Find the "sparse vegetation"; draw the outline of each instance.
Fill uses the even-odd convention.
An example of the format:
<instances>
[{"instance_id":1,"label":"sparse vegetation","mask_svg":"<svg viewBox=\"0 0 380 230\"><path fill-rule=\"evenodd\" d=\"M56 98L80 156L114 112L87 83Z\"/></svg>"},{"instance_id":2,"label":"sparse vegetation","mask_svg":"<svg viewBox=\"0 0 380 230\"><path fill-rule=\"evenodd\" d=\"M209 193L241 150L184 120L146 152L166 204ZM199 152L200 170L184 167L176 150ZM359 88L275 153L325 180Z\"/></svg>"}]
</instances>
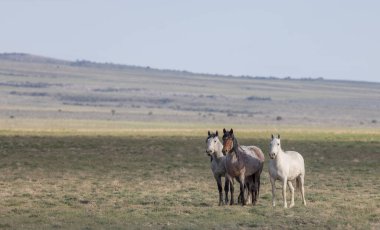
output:
<instances>
[{"instance_id":1,"label":"sparse vegetation","mask_svg":"<svg viewBox=\"0 0 380 230\"><path fill-rule=\"evenodd\" d=\"M2 162L0 166L0 191L2 195L0 222L3 228L19 229L27 227L31 229L50 228L80 229L97 228L129 229L134 228L159 228L172 229L195 228L199 229L222 228L236 229L247 228L369 228L380 225L380 212L378 192L380 188L375 182L379 173L380 156L376 150L380 148L380 142L373 140L371 135L359 134L355 136L348 134L342 136L329 134L319 135L315 140L311 134L307 140L302 133L286 134L282 144L288 149L295 148L304 155L306 163L306 191L307 207L302 207L299 192L296 193L296 207L286 210L279 206L271 208L271 192L266 163L263 174L260 198L257 206L242 207L238 205L219 207L217 201L218 197L216 186L209 167L209 160L204 151L204 136L139 137L127 136L23 136L0 136ZM240 135L239 141L243 144L268 145L268 139L262 139L263 135ZM281 199L280 185L277 191L278 203Z\"/></svg>"},{"instance_id":2,"label":"sparse vegetation","mask_svg":"<svg viewBox=\"0 0 380 230\"><path fill-rule=\"evenodd\" d=\"M23 96L37 97L41 97L48 96L48 94L43 92L22 92L12 91L8 94L12 95Z\"/></svg>"},{"instance_id":3,"label":"sparse vegetation","mask_svg":"<svg viewBox=\"0 0 380 230\"><path fill-rule=\"evenodd\" d=\"M249 96L251 97L247 97L246 100L251 101L271 101L271 98L269 97L263 97L253 96Z\"/></svg>"}]
</instances>

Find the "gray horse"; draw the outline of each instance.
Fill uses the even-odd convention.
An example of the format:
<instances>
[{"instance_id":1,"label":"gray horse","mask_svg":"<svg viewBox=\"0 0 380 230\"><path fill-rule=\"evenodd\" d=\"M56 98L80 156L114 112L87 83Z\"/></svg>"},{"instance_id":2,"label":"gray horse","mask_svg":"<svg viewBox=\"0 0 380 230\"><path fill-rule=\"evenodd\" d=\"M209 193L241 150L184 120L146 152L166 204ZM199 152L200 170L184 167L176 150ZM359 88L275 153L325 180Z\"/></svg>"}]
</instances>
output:
<instances>
[{"instance_id":1,"label":"gray horse","mask_svg":"<svg viewBox=\"0 0 380 230\"><path fill-rule=\"evenodd\" d=\"M225 177L226 171L225 164L226 158L227 157L223 155L222 150L223 146L218 137L218 130L214 133L210 133L210 131L208 131L208 136L206 142L206 153L211 157L211 161L210 165L215 179L217 183L219 194L219 205L223 205L222 179L220 178ZM228 201L229 180L225 179L225 184L224 188L225 194L225 202L227 205Z\"/></svg>"},{"instance_id":2,"label":"gray horse","mask_svg":"<svg viewBox=\"0 0 380 230\"><path fill-rule=\"evenodd\" d=\"M260 183L260 177L263 167L265 158L263 153L259 147L253 146L240 146L238 142L233 133L232 129L228 132L223 128L224 135L223 136L223 147L222 152L227 154L226 161L226 167L227 177L230 181L231 191L231 197L230 204L233 204L233 178L236 178L240 184L240 197L244 197L244 188L247 179L252 178L253 182L253 186L249 186L249 190L252 195L253 202L251 203L255 204L259 195ZM246 205L246 200L242 198L242 205Z\"/></svg>"}]
</instances>

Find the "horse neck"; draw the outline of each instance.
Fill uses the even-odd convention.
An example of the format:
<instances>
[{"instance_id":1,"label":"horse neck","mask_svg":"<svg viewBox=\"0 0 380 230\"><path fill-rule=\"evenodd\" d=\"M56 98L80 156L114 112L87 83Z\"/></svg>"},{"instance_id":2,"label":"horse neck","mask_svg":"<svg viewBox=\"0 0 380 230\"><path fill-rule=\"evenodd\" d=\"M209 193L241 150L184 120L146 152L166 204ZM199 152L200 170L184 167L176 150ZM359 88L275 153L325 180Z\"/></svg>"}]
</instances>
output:
<instances>
[{"instance_id":1,"label":"horse neck","mask_svg":"<svg viewBox=\"0 0 380 230\"><path fill-rule=\"evenodd\" d=\"M223 147L222 143L218 140L217 142L216 151L215 150L216 154L217 159L218 158L222 158L224 156L222 152Z\"/></svg>"},{"instance_id":2,"label":"horse neck","mask_svg":"<svg viewBox=\"0 0 380 230\"><path fill-rule=\"evenodd\" d=\"M284 157L285 153L282 149L280 145L279 151L276 158L275 157L275 161L279 163L282 162Z\"/></svg>"}]
</instances>

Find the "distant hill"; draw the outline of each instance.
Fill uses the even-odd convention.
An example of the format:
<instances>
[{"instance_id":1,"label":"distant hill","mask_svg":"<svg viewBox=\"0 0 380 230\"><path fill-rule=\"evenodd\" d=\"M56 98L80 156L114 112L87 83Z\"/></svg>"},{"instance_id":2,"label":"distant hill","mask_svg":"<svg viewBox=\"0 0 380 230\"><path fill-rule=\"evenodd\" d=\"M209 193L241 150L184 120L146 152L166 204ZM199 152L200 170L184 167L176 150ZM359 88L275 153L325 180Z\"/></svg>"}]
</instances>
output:
<instances>
[{"instance_id":1,"label":"distant hill","mask_svg":"<svg viewBox=\"0 0 380 230\"><path fill-rule=\"evenodd\" d=\"M238 76L218 74L200 73L196 73L185 70L180 70L162 69L152 68L148 66L140 66L120 64L108 63L102 63L85 60L68 61L47 57L29 54L23 53L0 53L0 60L14 61L19 62L39 63L48 64L63 65L83 67L90 67L103 69L107 69L122 70L129 69L145 71L159 72L172 73L178 75L202 75L207 76L230 77L252 78L255 79L281 79L274 76L250 76L246 75L242 76ZM296 80L325 80L321 77L316 78L309 78L293 79ZM292 80L292 77L285 77L284 80Z\"/></svg>"},{"instance_id":2,"label":"distant hill","mask_svg":"<svg viewBox=\"0 0 380 230\"><path fill-rule=\"evenodd\" d=\"M9 61L21 62L32 63L51 64L58 65L63 65L81 67L86 67L104 69L123 70L128 69L145 71L170 73L179 74L193 75L196 74L188 71L161 69L152 68L148 66L144 67L140 66L119 64L109 63L102 63L85 60L68 61L41 56L22 53L0 53L0 60ZM210 74L203 74L206 75L212 75Z\"/></svg>"},{"instance_id":3,"label":"distant hill","mask_svg":"<svg viewBox=\"0 0 380 230\"><path fill-rule=\"evenodd\" d=\"M0 53L0 60L7 61L25 62L34 63L43 63L52 64L65 65L69 65L71 62L52 58L35 55L28 54L22 53Z\"/></svg>"},{"instance_id":4,"label":"distant hill","mask_svg":"<svg viewBox=\"0 0 380 230\"><path fill-rule=\"evenodd\" d=\"M188 71L157 69L146 67L108 63L100 63L83 60L69 61L21 53L2 53L0 57L0 119L61 119L94 120L149 121L183 123L245 124L249 126L299 126L378 127L380 122L380 83L344 81L335 81L320 79L281 79L273 77L231 76L226 75L193 73Z\"/></svg>"}]
</instances>

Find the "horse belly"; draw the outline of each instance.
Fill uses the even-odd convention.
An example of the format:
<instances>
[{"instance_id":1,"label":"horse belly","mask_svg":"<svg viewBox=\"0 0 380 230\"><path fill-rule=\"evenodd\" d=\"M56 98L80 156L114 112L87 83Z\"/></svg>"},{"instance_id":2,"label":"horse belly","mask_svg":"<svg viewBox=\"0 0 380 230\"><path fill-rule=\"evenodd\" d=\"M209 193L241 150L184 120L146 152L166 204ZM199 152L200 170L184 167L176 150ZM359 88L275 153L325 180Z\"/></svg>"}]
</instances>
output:
<instances>
[{"instance_id":1,"label":"horse belly","mask_svg":"<svg viewBox=\"0 0 380 230\"><path fill-rule=\"evenodd\" d=\"M214 174L219 175L223 177L225 176L226 172L226 170L222 169L218 168L220 169L217 169L214 173Z\"/></svg>"},{"instance_id":2,"label":"horse belly","mask_svg":"<svg viewBox=\"0 0 380 230\"><path fill-rule=\"evenodd\" d=\"M259 159L252 157L248 157L247 162L246 166L245 164L246 172L246 176L248 176L252 175L258 171L261 167L262 163Z\"/></svg>"},{"instance_id":3,"label":"horse belly","mask_svg":"<svg viewBox=\"0 0 380 230\"><path fill-rule=\"evenodd\" d=\"M288 176L289 180L293 180L295 179L302 174L304 174L305 169L304 168L304 161L302 156L297 152L289 152L289 158L288 160L290 164L289 167L289 172Z\"/></svg>"},{"instance_id":4,"label":"horse belly","mask_svg":"<svg viewBox=\"0 0 380 230\"><path fill-rule=\"evenodd\" d=\"M221 164L213 163L211 166L212 171L214 175L218 175L223 176L227 173L226 172L224 164Z\"/></svg>"},{"instance_id":5,"label":"horse belly","mask_svg":"<svg viewBox=\"0 0 380 230\"><path fill-rule=\"evenodd\" d=\"M294 180L299 176L301 175L301 171L300 168L291 168L289 171L288 180Z\"/></svg>"}]
</instances>

